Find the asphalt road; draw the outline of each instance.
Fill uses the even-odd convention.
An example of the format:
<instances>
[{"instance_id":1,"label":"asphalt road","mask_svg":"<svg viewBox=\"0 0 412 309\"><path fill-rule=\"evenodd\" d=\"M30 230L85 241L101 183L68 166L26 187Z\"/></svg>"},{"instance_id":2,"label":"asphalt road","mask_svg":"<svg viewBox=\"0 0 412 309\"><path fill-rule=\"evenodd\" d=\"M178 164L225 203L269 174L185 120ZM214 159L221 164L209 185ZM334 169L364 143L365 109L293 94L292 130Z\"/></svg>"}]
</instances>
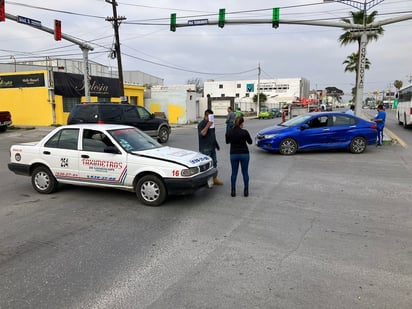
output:
<instances>
[{"instance_id":1,"label":"asphalt road","mask_svg":"<svg viewBox=\"0 0 412 309\"><path fill-rule=\"evenodd\" d=\"M412 153L399 143L369 148L364 154L356 155L341 151L302 153L292 156L270 154L251 146L250 197L230 196L230 172L228 148L224 143L224 123L218 121L217 132L222 149L218 154L219 176L226 184L210 189L203 189L190 196L170 198L162 207L152 208L140 205L134 193L120 191L63 186L53 195L40 195L31 187L30 178L12 174L7 168L9 146L13 143L38 139L47 130L10 131L0 135L0 308L292 308L412 308L412 216L411 199ZM167 144L197 150L197 139L195 126L175 128ZM249 120L244 125L252 134L279 120ZM241 175L238 175L238 191L242 192ZM408 131L396 131L407 136Z\"/></svg>"}]
</instances>

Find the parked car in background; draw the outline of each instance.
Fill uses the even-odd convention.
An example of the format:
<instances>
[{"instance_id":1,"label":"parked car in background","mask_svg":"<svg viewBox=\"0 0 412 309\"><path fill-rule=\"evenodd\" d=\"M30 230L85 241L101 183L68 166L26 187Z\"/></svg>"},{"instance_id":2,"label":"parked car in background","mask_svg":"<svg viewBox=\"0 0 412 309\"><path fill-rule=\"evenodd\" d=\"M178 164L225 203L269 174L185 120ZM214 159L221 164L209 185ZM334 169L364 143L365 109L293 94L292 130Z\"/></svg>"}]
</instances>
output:
<instances>
[{"instance_id":1,"label":"parked car in background","mask_svg":"<svg viewBox=\"0 0 412 309\"><path fill-rule=\"evenodd\" d=\"M156 117L155 114L152 114L143 107L129 104L105 103L84 103L82 104L78 104L73 107L68 118L68 124L91 123L120 124L134 126L149 135L158 139L159 143L165 143L168 141L171 130L168 119L164 117L164 113L161 113L162 117Z\"/></svg>"},{"instance_id":2,"label":"parked car in background","mask_svg":"<svg viewBox=\"0 0 412 309\"><path fill-rule=\"evenodd\" d=\"M299 151L310 150L335 149L347 149L353 153L363 153L368 145L375 145L377 136L376 123L354 116L339 112L313 112L295 117L280 124L259 131L255 138L256 146L265 150L272 152L278 152L284 155L292 155Z\"/></svg>"},{"instance_id":3,"label":"parked car in background","mask_svg":"<svg viewBox=\"0 0 412 309\"><path fill-rule=\"evenodd\" d=\"M270 109L266 106L261 106L261 108L258 117L260 119L271 119L282 116L282 113L280 109L278 108L270 108Z\"/></svg>"},{"instance_id":4,"label":"parked car in background","mask_svg":"<svg viewBox=\"0 0 412 309\"><path fill-rule=\"evenodd\" d=\"M12 123L11 113L8 111L0 111L0 132L5 132L7 129Z\"/></svg>"},{"instance_id":5,"label":"parked car in background","mask_svg":"<svg viewBox=\"0 0 412 309\"><path fill-rule=\"evenodd\" d=\"M282 115L282 113L280 109L278 108L271 108L270 111L273 118L281 117Z\"/></svg>"},{"instance_id":6,"label":"parked car in background","mask_svg":"<svg viewBox=\"0 0 412 309\"><path fill-rule=\"evenodd\" d=\"M7 167L16 174L30 176L32 185L37 192L47 194L54 192L60 183L87 186L114 188L126 190L135 192L141 203L151 206L160 206L169 194L178 195L191 193L201 187L211 187L217 172L210 157L195 151L164 146L135 127L119 125L99 124L76 124L56 128L39 142L35 142L12 145L10 149L10 162Z\"/></svg>"},{"instance_id":7,"label":"parked car in background","mask_svg":"<svg viewBox=\"0 0 412 309\"><path fill-rule=\"evenodd\" d=\"M273 118L271 113L268 107L266 106L261 106L259 111L258 118L261 119L266 119Z\"/></svg>"}]
</instances>

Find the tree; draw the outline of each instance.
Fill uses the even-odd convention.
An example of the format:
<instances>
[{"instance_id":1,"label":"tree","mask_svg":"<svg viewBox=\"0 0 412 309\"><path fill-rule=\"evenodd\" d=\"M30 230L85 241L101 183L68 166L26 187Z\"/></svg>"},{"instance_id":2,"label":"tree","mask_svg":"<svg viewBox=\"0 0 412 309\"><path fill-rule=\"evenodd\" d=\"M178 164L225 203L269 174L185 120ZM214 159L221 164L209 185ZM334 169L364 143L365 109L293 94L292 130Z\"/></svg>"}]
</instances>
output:
<instances>
[{"instance_id":1,"label":"tree","mask_svg":"<svg viewBox=\"0 0 412 309\"><path fill-rule=\"evenodd\" d=\"M343 63L345 66L344 72L357 72L358 68L358 54L354 53L350 54ZM355 101L356 91L356 87L355 87L353 88L352 89L352 99L353 103ZM370 63L369 59L366 58L365 61L365 69L369 69L370 67Z\"/></svg>"},{"instance_id":2,"label":"tree","mask_svg":"<svg viewBox=\"0 0 412 309\"><path fill-rule=\"evenodd\" d=\"M194 84L196 88L195 91L198 93L202 93L203 95L204 88L204 84L202 79L198 78L193 78L188 80L187 79L187 84Z\"/></svg>"},{"instance_id":3,"label":"tree","mask_svg":"<svg viewBox=\"0 0 412 309\"><path fill-rule=\"evenodd\" d=\"M403 83L401 80L395 80L393 86L394 84L394 86L397 90L398 93L401 87L402 89Z\"/></svg>"},{"instance_id":4,"label":"tree","mask_svg":"<svg viewBox=\"0 0 412 309\"><path fill-rule=\"evenodd\" d=\"M395 80L394 83L394 87L396 88L396 92L397 92L395 96L395 100L393 102L393 108L397 108L398 104L399 91L401 87L402 89L403 83L401 80Z\"/></svg>"},{"instance_id":5,"label":"tree","mask_svg":"<svg viewBox=\"0 0 412 309\"><path fill-rule=\"evenodd\" d=\"M374 11L370 14L362 10L363 11L351 12L351 19L347 18L340 19L344 22L348 24L367 25L373 23L378 12ZM345 31L339 38L341 45L347 45L351 43L357 42L358 44L357 63L355 72L357 73L357 70L360 57L359 57L361 49L361 36L354 36L351 31ZM373 32L367 32L367 42L374 40L378 40L379 36L383 35L384 29L380 26ZM358 74L356 74L356 85L358 85Z\"/></svg>"},{"instance_id":6,"label":"tree","mask_svg":"<svg viewBox=\"0 0 412 309\"><path fill-rule=\"evenodd\" d=\"M262 93L259 93L259 103L261 104L266 102L267 101L267 97L266 94ZM257 103L257 100L258 96L256 93L253 97L253 102L256 103Z\"/></svg>"},{"instance_id":7,"label":"tree","mask_svg":"<svg viewBox=\"0 0 412 309\"><path fill-rule=\"evenodd\" d=\"M358 63L358 54L354 53L350 54L343 63L345 66L344 72L356 72L358 69L357 65ZM371 64L369 60L369 59L366 58L365 61L365 69L369 69Z\"/></svg>"},{"instance_id":8,"label":"tree","mask_svg":"<svg viewBox=\"0 0 412 309\"><path fill-rule=\"evenodd\" d=\"M341 102L342 98L342 97L344 94L344 92L342 90L335 87L327 87L325 88L327 96L331 96L332 98L332 104L336 102L335 101Z\"/></svg>"}]
</instances>

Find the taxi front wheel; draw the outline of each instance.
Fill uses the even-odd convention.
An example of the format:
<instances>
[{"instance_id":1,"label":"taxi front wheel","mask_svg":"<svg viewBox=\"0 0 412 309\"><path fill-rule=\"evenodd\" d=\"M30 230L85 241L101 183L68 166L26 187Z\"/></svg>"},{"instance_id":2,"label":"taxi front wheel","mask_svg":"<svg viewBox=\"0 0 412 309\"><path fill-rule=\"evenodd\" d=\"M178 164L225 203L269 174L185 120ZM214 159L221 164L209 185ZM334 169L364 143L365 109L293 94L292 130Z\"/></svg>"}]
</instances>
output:
<instances>
[{"instance_id":1,"label":"taxi front wheel","mask_svg":"<svg viewBox=\"0 0 412 309\"><path fill-rule=\"evenodd\" d=\"M160 206L165 200L167 195L166 188L162 180L158 177L154 175L147 175L139 179L136 185L136 194L140 202L148 206Z\"/></svg>"}]
</instances>

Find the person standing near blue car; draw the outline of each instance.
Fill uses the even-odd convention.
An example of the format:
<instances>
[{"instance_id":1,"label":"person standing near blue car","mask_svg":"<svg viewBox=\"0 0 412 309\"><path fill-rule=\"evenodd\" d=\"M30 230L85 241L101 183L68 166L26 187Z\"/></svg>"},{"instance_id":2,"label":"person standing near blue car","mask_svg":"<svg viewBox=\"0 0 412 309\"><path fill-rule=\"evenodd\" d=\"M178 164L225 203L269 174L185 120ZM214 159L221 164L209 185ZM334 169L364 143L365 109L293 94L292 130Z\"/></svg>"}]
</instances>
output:
<instances>
[{"instance_id":1,"label":"person standing near blue car","mask_svg":"<svg viewBox=\"0 0 412 309\"><path fill-rule=\"evenodd\" d=\"M226 140L226 144L230 144L230 159L232 171L231 176L231 196L234 197L236 196L236 182L239 166L240 163L243 178L244 186L244 195L246 198L249 194L249 179L248 168L249 164L250 156L247 144L252 144L252 140L250 135L247 130L243 129L244 119L243 117L236 117L234 127L227 132L225 136Z\"/></svg>"},{"instance_id":2,"label":"person standing near blue car","mask_svg":"<svg viewBox=\"0 0 412 309\"><path fill-rule=\"evenodd\" d=\"M377 142L376 146L381 146L383 142L383 132L385 125L386 117L386 113L384 109L383 104L379 104L377 108L378 112L375 116L375 117L370 120L376 122L377 126L378 135L377 136Z\"/></svg>"},{"instance_id":3,"label":"person standing near blue car","mask_svg":"<svg viewBox=\"0 0 412 309\"><path fill-rule=\"evenodd\" d=\"M231 106L230 105L227 109L228 115L227 113L226 120L226 132L233 128L235 119L235 114Z\"/></svg>"}]
</instances>

